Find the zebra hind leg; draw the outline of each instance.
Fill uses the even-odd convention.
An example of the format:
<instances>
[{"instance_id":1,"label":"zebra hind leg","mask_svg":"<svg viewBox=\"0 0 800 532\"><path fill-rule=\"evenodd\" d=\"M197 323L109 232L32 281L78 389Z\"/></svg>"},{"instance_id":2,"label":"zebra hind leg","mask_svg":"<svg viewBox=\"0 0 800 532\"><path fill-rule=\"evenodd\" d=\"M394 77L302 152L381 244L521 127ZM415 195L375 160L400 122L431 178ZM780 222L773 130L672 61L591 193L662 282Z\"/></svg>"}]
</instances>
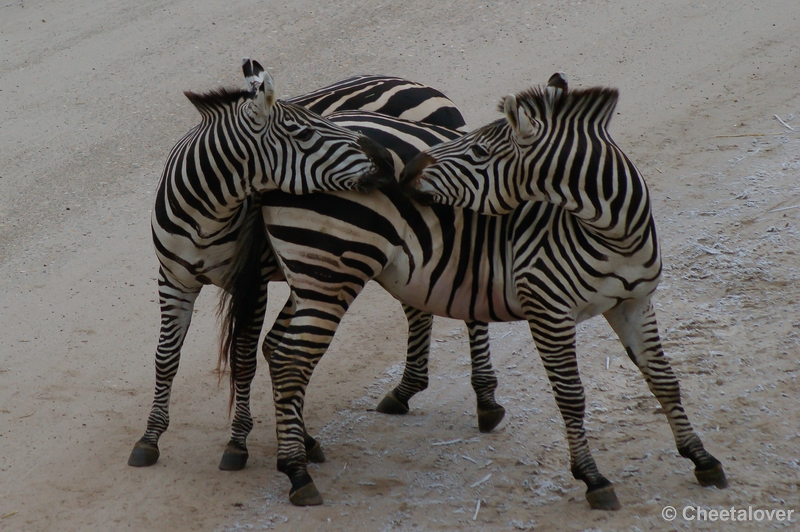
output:
<instances>
[{"instance_id":1,"label":"zebra hind leg","mask_svg":"<svg viewBox=\"0 0 800 532\"><path fill-rule=\"evenodd\" d=\"M571 473L576 480L582 481L587 485L586 499L592 509L609 510L619 510L621 506L618 500L611 482L600 473L592 456L586 436L584 424L585 406L585 393L580 379L575 348L575 322L571 317L554 315L533 310L530 314L535 314L539 318L529 320L530 330L546 372L565 425L570 454Z\"/></svg>"},{"instance_id":2,"label":"zebra hind leg","mask_svg":"<svg viewBox=\"0 0 800 532\"><path fill-rule=\"evenodd\" d=\"M406 305L402 305L408 321L408 345L407 354L403 376L399 385L387 394L376 408L377 412L394 415L404 415L410 411L409 400L417 393L424 390L428 387L428 368L431 334L433 315Z\"/></svg>"},{"instance_id":3,"label":"zebra hind leg","mask_svg":"<svg viewBox=\"0 0 800 532\"><path fill-rule=\"evenodd\" d=\"M321 505L323 500L307 470L308 456L308 442L303 415L304 398L313 370L330 345L336 330L349 305L349 301L335 300L336 304L326 305L333 298L327 298L325 304L309 300L310 306L305 308L298 306L281 340L272 353L268 361L273 390L274 404L276 411L276 432L278 437L277 468L289 477L292 486L289 495L290 503L299 506ZM358 289L353 297L362 289L362 284Z\"/></svg>"},{"instance_id":4,"label":"zebra hind leg","mask_svg":"<svg viewBox=\"0 0 800 532\"><path fill-rule=\"evenodd\" d=\"M256 373L258 341L263 323L267 300L267 286L265 281L260 292L261 296L255 309L252 314L252 321L246 326L246 330L239 335L237 348L240 353L236 358L236 373L234 383L235 405L234 418L231 425L231 438L225 448L218 469L228 471L237 471L245 468L249 455L246 445L246 439L253 427L253 421L250 409L250 394L252 381Z\"/></svg>"},{"instance_id":5,"label":"zebra hind leg","mask_svg":"<svg viewBox=\"0 0 800 532\"><path fill-rule=\"evenodd\" d=\"M170 282L161 269L159 275L159 296L161 311L161 325L155 360L156 374L156 384L154 398L145 433L140 440L136 442L128 460L128 466L145 467L155 465L160 455L158 444L161 435L167 430L169 423L169 403L172 384L178 370L181 349L190 325L194 303L200 292L200 287L193 291L187 291Z\"/></svg>"},{"instance_id":6,"label":"zebra hind leg","mask_svg":"<svg viewBox=\"0 0 800 532\"><path fill-rule=\"evenodd\" d=\"M281 341L295 312L295 305L293 293L288 299L269 332L265 337L262 346L262 352L265 359L269 361L273 353ZM324 452L319 441L312 437L306 430L304 434L304 444L306 451L306 455L308 462L315 463L322 463L326 460Z\"/></svg>"},{"instance_id":7,"label":"zebra hind leg","mask_svg":"<svg viewBox=\"0 0 800 532\"><path fill-rule=\"evenodd\" d=\"M495 393L498 383L496 376L491 364L489 334L488 323L473 321L466 321L470 344L470 354L472 371L471 382L477 398L477 411L479 432L486 433L491 431L504 419L505 409L495 401Z\"/></svg>"},{"instance_id":8,"label":"zebra hind leg","mask_svg":"<svg viewBox=\"0 0 800 532\"><path fill-rule=\"evenodd\" d=\"M668 419L680 455L691 460L695 466L695 475L701 486L714 486L721 489L727 487L728 483L721 462L705 450L702 442L691 426L682 404L679 383L663 351L659 336L655 314L650 299L627 301L604 314L606 318L619 337L629 356L641 371L651 391L656 397Z\"/></svg>"}]
</instances>

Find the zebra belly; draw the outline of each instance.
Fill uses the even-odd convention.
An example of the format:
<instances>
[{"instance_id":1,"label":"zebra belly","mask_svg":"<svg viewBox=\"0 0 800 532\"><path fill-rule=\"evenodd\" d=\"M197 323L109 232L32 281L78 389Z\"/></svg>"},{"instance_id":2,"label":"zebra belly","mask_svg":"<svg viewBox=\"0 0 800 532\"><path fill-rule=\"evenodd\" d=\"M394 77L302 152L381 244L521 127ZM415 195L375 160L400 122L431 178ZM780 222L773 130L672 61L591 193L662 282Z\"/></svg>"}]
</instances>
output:
<instances>
[{"instance_id":1,"label":"zebra belly","mask_svg":"<svg viewBox=\"0 0 800 532\"><path fill-rule=\"evenodd\" d=\"M162 266L174 280L179 282L187 288L198 287L206 284L221 285L223 275L234 254L235 243L231 242L205 247L198 247L191 240L177 235L163 234L157 234L158 242L156 246L156 254Z\"/></svg>"},{"instance_id":2,"label":"zebra belly","mask_svg":"<svg viewBox=\"0 0 800 532\"><path fill-rule=\"evenodd\" d=\"M487 322L504 322L524 319L524 315L513 285L513 278L509 272L490 275L487 268L479 268L478 273L468 269L462 279L456 280L457 268L448 267L431 287L431 266L416 269L409 274L406 261L390 261L381 273L376 279L389 293L402 302L413 307L439 316L462 320L477 320ZM485 260L479 262L479 266L488 266Z\"/></svg>"}]
</instances>

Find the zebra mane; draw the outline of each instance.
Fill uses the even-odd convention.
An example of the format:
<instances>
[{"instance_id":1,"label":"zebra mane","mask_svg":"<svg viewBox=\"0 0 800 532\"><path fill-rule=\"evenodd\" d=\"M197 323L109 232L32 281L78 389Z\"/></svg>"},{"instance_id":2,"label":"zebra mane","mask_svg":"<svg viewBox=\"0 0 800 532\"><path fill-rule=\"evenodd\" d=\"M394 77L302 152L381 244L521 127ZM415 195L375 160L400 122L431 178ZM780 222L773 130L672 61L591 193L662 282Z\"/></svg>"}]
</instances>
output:
<instances>
[{"instance_id":1,"label":"zebra mane","mask_svg":"<svg viewBox=\"0 0 800 532\"><path fill-rule=\"evenodd\" d=\"M184 94L189 100L198 110L202 114L216 109L225 108L243 99L254 97L254 92L246 89L233 89L224 87L201 93L197 93L189 91L184 91Z\"/></svg>"},{"instance_id":2,"label":"zebra mane","mask_svg":"<svg viewBox=\"0 0 800 532\"><path fill-rule=\"evenodd\" d=\"M517 101L529 112L530 116L541 119L562 116L567 114L591 112L593 122L607 124L612 116L619 97L619 92L616 88L600 87L593 87L564 91L545 86L537 86L516 94ZM498 109L503 113L503 103L501 99Z\"/></svg>"}]
</instances>

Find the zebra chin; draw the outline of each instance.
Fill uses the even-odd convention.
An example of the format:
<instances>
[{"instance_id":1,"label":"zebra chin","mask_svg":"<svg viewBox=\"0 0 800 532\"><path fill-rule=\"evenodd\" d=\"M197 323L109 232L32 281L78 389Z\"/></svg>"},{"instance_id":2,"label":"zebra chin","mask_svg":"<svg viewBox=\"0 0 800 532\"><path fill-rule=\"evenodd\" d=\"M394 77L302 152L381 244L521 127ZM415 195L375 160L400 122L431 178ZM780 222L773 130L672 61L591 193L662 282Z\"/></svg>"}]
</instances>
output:
<instances>
[{"instance_id":1,"label":"zebra chin","mask_svg":"<svg viewBox=\"0 0 800 532\"><path fill-rule=\"evenodd\" d=\"M359 177L356 190L363 192L368 192L372 190L389 184L395 180L395 173L394 162L390 152L385 148L367 137L361 136L358 141L359 147L365 153L372 163L372 168L361 176Z\"/></svg>"}]
</instances>

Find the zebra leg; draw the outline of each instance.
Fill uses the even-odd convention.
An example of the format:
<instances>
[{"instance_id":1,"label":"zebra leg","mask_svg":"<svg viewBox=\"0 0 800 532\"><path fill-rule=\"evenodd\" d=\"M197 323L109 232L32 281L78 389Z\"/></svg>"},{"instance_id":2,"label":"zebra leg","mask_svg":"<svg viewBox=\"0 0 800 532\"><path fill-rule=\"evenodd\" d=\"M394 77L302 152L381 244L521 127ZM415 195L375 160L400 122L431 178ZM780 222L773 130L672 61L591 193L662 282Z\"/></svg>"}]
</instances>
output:
<instances>
[{"instance_id":1,"label":"zebra leg","mask_svg":"<svg viewBox=\"0 0 800 532\"><path fill-rule=\"evenodd\" d=\"M231 429L231 438L225 448L219 466L220 470L235 471L243 469L246 465L249 455L246 445L246 439L253 427L253 421L250 409L250 394L252 381L255 375L257 363L257 346L264 319L268 297L268 283L278 269L277 261L270 247L267 247L262 255L258 303L246 330L237 343L239 350L236 377L234 384L235 402L235 411Z\"/></svg>"},{"instance_id":2,"label":"zebra leg","mask_svg":"<svg viewBox=\"0 0 800 532\"><path fill-rule=\"evenodd\" d=\"M472 371L471 382L477 398L477 410L479 431L484 433L492 431L502 420L505 414L505 409L496 402L494 394L498 384L496 376L491 364L490 353L489 330L487 323L476 321L466 321L470 344L470 354Z\"/></svg>"},{"instance_id":3,"label":"zebra leg","mask_svg":"<svg viewBox=\"0 0 800 532\"><path fill-rule=\"evenodd\" d=\"M295 301L293 295L291 294L266 336L262 344L262 353L266 361L269 361L272 354L281 341L295 312Z\"/></svg>"},{"instance_id":4,"label":"zebra leg","mask_svg":"<svg viewBox=\"0 0 800 532\"><path fill-rule=\"evenodd\" d=\"M561 315L555 314L550 307L547 311L532 310L528 312L530 329L552 387L556 402L564 420L570 453L571 471L575 479L583 481L587 485L586 498L592 509L617 510L621 507L615 493L611 482L600 473L590 451L584 428L585 396L578 369L575 344L576 328L574 318L565 314Z\"/></svg>"},{"instance_id":5,"label":"zebra leg","mask_svg":"<svg viewBox=\"0 0 800 532\"><path fill-rule=\"evenodd\" d=\"M666 415L674 436L677 448L681 456L692 460L695 466L695 475L701 486L715 486L721 489L728 486L726 477L721 462L705 450L700 438L694 431L682 406L679 383L663 351L659 336L655 314L650 297L642 299L626 301L604 314L607 320L619 337L628 355L642 373L651 391L657 399Z\"/></svg>"},{"instance_id":6,"label":"zebra leg","mask_svg":"<svg viewBox=\"0 0 800 532\"><path fill-rule=\"evenodd\" d=\"M402 305L408 321L408 348L404 371L400 384L393 390L389 392L377 406L376 411L386 414L402 415L409 413L409 401L412 396L428 387L428 366L433 315L409 306Z\"/></svg>"},{"instance_id":7,"label":"zebra leg","mask_svg":"<svg viewBox=\"0 0 800 532\"><path fill-rule=\"evenodd\" d=\"M262 343L262 352L265 359L269 361L274 351L280 343L287 329L289 323L294 315L295 309L294 296L290 295L275 322ZM304 445L306 450L307 460L312 463L323 463L326 459L321 444L306 431L304 438Z\"/></svg>"},{"instance_id":8,"label":"zebra leg","mask_svg":"<svg viewBox=\"0 0 800 532\"><path fill-rule=\"evenodd\" d=\"M190 325L194 303L202 287L186 288L168 278L161 267L158 281L161 316L160 332L155 360L156 372L156 385L153 403L147 424L146 432L135 445L129 457L128 465L136 467L152 466L156 463L160 454L158 447L159 438L167 430L169 423L169 403L172 383L178 370L181 349Z\"/></svg>"},{"instance_id":9,"label":"zebra leg","mask_svg":"<svg viewBox=\"0 0 800 532\"><path fill-rule=\"evenodd\" d=\"M278 439L278 450L277 469L288 476L292 485L289 496L291 502L297 506L317 505L322 504L323 500L307 470L306 430L303 418L303 407L306 388L315 367L328 348L335 332L350 303L343 298L336 298L335 303L329 306L324 303L313 302L309 305L303 305L298 302L293 316L281 340L268 359L276 412L276 431ZM353 288L351 284L348 288L349 296L355 297L363 285Z\"/></svg>"}]
</instances>

